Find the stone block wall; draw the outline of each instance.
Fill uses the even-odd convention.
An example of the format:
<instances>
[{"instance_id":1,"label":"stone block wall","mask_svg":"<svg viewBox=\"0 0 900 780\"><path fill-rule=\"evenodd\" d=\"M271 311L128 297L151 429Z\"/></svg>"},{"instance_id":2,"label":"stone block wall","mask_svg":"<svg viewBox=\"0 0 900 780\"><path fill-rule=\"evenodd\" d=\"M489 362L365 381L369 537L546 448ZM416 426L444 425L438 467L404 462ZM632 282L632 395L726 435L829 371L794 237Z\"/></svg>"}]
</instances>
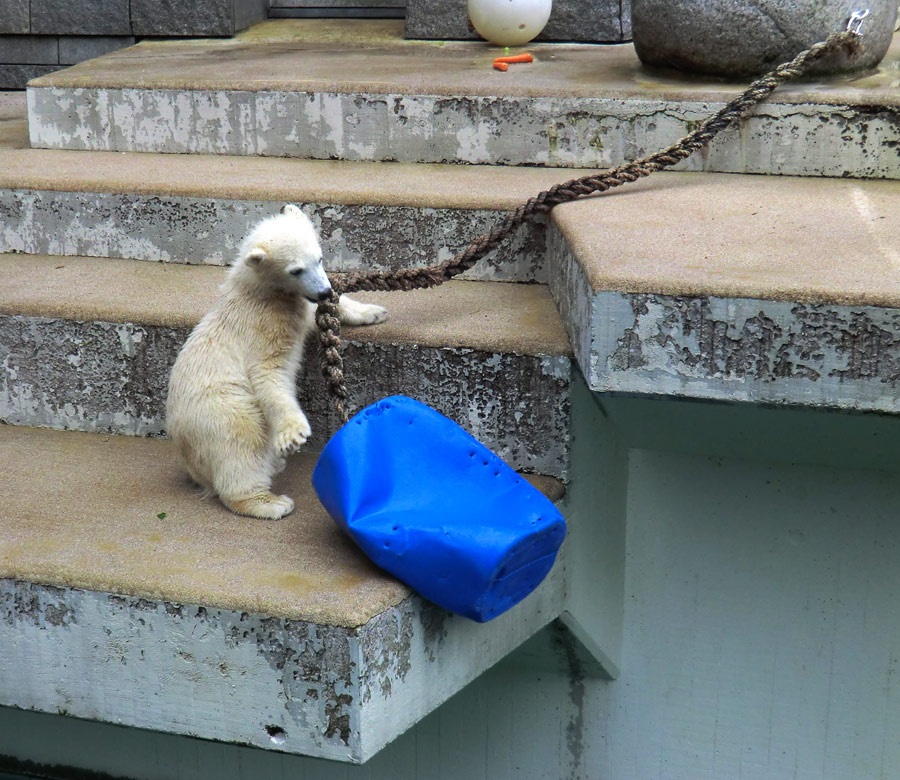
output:
<instances>
[{"instance_id":1,"label":"stone block wall","mask_svg":"<svg viewBox=\"0 0 900 780\"><path fill-rule=\"evenodd\" d=\"M275 11L291 9L365 9L369 10L391 8L405 8L408 0L270 0L270 9Z\"/></svg>"},{"instance_id":2,"label":"stone block wall","mask_svg":"<svg viewBox=\"0 0 900 780\"><path fill-rule=\"evenodd\" d=\"M557 41L613 43L631 40L631 0L555 0L549 21L543 32L537 37L536 41ZM446 40L476 39L480 37L468 21L467 0L407 0L405 35L410 38Z\"/></svg>"},{"instance_id":3,"label":"stone block wall","mask_svg":"<svg viewBox=\"0 0 900 780\"><path fill-rule=\"evenodd\" d=\"M267 17L268 0L107 0L0 0L0 89L22 89L28 80L135 43L136 39L146 37L229 36Z\"/></svg>"},{"instance_id":4,"label":"stone block wall","mask_svg":"<svg viewBox=\"0 0 900 780\"><path fill-rule=\"evenodd\" d=\"M0 34L0 89L15 89L23 87L27 81L82 61L96 57L135 43L135 36L62 35Z\"/></svg>"}]
</instances>

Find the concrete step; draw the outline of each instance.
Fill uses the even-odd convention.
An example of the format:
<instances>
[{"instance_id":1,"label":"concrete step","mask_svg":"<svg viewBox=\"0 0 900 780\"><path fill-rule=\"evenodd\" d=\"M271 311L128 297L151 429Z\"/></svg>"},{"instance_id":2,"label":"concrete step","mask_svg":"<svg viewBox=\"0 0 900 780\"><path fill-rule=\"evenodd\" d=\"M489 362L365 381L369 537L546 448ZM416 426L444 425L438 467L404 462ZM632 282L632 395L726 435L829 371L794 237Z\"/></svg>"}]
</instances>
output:
<instances>
[{"instance_id":1,"label":"concrete step","mask_svg":"<svg viewBox=\"0 0 900 780\"><path fill-rule=\"evenodd\" d=\"M900 201L900 182L672 174L659 175L608 195L554 208L549 247L552 290L581 368L593 390L887 412L900 412L900 222L895 218Z\"/></svg>"},{"instance_id":2,"label":"concrete step","mask_svg":"<svg viewBox=\"0 0 900 780\"><path fill-rule=\"evenodd\" d=\"M13 424L155 436L164 433L164 407L169 370L188 333L215 299L226 269L109 259L0 254L0 366L0 420ZM345 368L353 409L397 393L412 396L451 417L518 469L565 478L568 466L570 347L548 290L545 286L479 282L452 282L434 290L387 294L361 294L358 299L380 302L389 308L389 321L379 326L345 329ZM311 346L298 396L315 432L310 446L320 449L339 425L320 376L317 346Z\"/></svg>"},{"instance_id":3,"label":"concrete step","mask_svg":"<svg viewBox=\"0 0 900 780\"><path fill-rule=\"evenodd\" d=\"M313 456L293 455L277 486L294 497L298 509L279 523L256 521L231 515L214 500L205 500L180 476L170 441L1 426L0 435L0 704L348 762L363 762L561 613L566 563L561 559L542 586L508 613L487 624L477 624L434 607L373 566L329 519L309 485ZM561 493L553 479L535 480L555 500Z\"/></svg>"},{"instance_id":4,"label":"concrete step","mask_svg":"<svg viewBox=\"0 0 900 780\"><path fill-rule=\"evenodd\" d=\"M680 138L735 95L743 86L672 78L643 70L630 44L611 46L544 44L529 46L537 61L502 73L491 68L498 49L482 42L403 41L401 23L342 20L284 20L267 22L230 41L146 42L35 80L28 89L31 144L48 148L204 153L427 163L468 163L602 168L658 150ZM796 84L780 90L739 128L725 134L705 153L682 163L682 169L829 176L899 178L897 65L900 60L899 39L877 72L860 78Z\"/></svg>"},{"instance_id":5,"label":"concrete step","mask_svg":"<svg viewBox=\"0 0 900 780\"><path fill-rule=\"evenodd\" d=\"M181 263L228 264L249 227L264 215L275 213L285 201L300 203L318 228L329 271L385 269L433 264L463 249L469 241L494 227L505 211L515 209L524 199L573 175L571 171L440 165L384 164L201 155L174 155L42 150L28 148L24 114L16 112L20 105L10 101L0 120L0 251L130 258ZM500 248L480 262L465 278L545 282L545 222L524 225Z\"/></svg>"}]
</instances>

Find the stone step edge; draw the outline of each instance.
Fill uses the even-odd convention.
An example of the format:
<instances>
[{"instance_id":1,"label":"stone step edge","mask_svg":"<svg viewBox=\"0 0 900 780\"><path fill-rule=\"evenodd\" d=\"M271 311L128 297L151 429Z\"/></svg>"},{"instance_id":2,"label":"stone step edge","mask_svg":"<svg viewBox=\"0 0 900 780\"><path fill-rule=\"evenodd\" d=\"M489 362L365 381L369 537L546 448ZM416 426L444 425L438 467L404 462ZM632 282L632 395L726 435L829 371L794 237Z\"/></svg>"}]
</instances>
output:
<instances>
[{"instance_id":1,"label":"stone step edge","mask_svg":"<svg viewBox=\"0 0 900 780\"><path fill-rule=\"evenodd\" d=\"M295 499L295 511L280 521L266 521L234 515L183 477L172 442L111 434L52 430L14 425L5 427L6 437L15 439L18 456L27 458L32 451L55 450L44 461L79 455L77 474L86 479L95 468L94 503L85 504L86 485L75 476L73 490L52 490L54 500L38 515L28 511L29 504L46 496L20 487L18 496L8 496L0 510L0 527L5 527L0 548L0 579L36 584L49 588L69 588L165 602L178 609L193 607L224 609L356 630L388 608L398 605L414 591L373 565L332 523L311 486L310 475L319 454L303 451L289 457L286 472L276 477L274 489L285 491ZM320 558L317 571L334 569L355 589L369 577L375 611L349 599L346 611L303 600L315 583L260 579L243 585L236 580L209 585L208 578L227 577L228 570L208 561L169 577L152 563L155 546L163 544L168 527L186 553L199 555L199 546L221 541L221 553L213 558L234 559L232 566L240 568L269 544L273 552L265 571L290 568L290 548L301 544L307 527L329 526L313 540L311 556ZM520 476L554 503L564 500L566 485L554 476L519 472ZM114 492L103 486L109 479L103 457L93 456L106 448L127 453L116 467L122 492ZM115 544L94 549L92 537L96 524L90 518L92 508L100 516L99 527L108 531ZM35 540L44 524L49 534L67 540L65 545L20 544L19 535ZM149 560L127 555L127 545L133 542L151 547ZM57 482L67 482L66 466L53 463ZM7 463L7 477L18 485L22 480L16 469ZM60 533L57 521L68 516L74 529ZM22 521L17 529L9 508L11 504ZM182 537L193 524L202 534ZM250 597L240 594L244 586L251 590L259 590ZM44 464L33 464L30 473L39 474ZM142 465L140 478L134 472L133 460ZM277 523L275 534L269 533L271 522ZM335 553L321 553L331 545ZM147 515L138 522L136 512Z\"/></svg>"},{"instance_id":2,"label":"stone step edge","mask_svg":"<svg viewBox=\"0 0 900 780\"><path fill-rule=\"evenodd\" d=\"M195 609L163 601L0 579L0 615L16 630L12 647L0 640L5 662L0 668L0 705L72 716L116 724L355 764L364 763L564 611L566 566L560 559L545 581L519 605L487 624L477 624L444 611L414 595L381 612L359 628L349 629L202 606ZM52 678L46 676L46 659L68 659ZM148 690L159 696L158 706L146 707Z\"/></svg>"},{"instance_id":3,"label":"stone step edge","mask_svg":"<svg viewBox=\"0 0 900 780\"><path fill-rule=\"evenodd\" d=\"M8 216L0 227L0 252L105 257L180 264L220 266L230 264L245 234L262 218L278 213L281 202L239 201L176 196L96 194L92 193L0 189L0 211ZM468 242L491 231L501 220L503 212L386 206L350 206L310 203L300 204L318 232L327 270L334 273L430 266L461 251ZM544 262L546 219L542 217L516 228L510 237L460 277L464 279L546 283L547 274Z\"/></svg>"},{"instance_id":4,"label":"stone step edge","mask_svg":"<svg viewBox=\"0 0 900 780\"><path fill-rule=\"evenodd\" d=\"M14 253L0 255L0 264L10 281L0 289L0 314L90 322L96 320L113 323L191 329L214 304L228 269L222 267L155 263L136 260ZM380 325L343 328L344 337L357 343L406 344L438 348L455 348L513 354L559 357L571 357L572 351L546 285L453 280L436 288L403 292L371 292L351 294L356 300L378 303L388 308L388 320Z\"/></svg>"},{"instance_id":5,"label":"stone step edge","mask_svg":"<svg viewBox=\"0 0 900 780\"><path fill-rule=\"evenodd\" d=\"M314 159L236 155L25 148L28 141L22 125L0 149L0 189L100 193L113 195L178 196L212 199L333 204L338 205L512 211L530 196L577 176L591 174L591 170L503 166L464 166L448 163L417 163Z\"/></svg>"},{"instance_id":6,"label":"stone step edge","mask_svg":"<svg viewBox=\"0 0 900 780\"><path fill-rule=\"evenodd\" d=\"M357 763L361 763L557 615L562 609L564 566L562 560L545 583L509 613L483 626L435 608L371 565L325 516L308 483L312 456L294 455L280 480L297 498L315 502L276 523L237 518L177 478L167 442L9 427L0 438L6 480L0 486L0 523L6 526L0 544L0 616L13 630L11 646L0 637L2 704L184 734ZM68 661L48 678L46 659L62 654ZM138 706L150 690L161 693L158 707ZM38 482L39 512L29 511L36 493L23 487ZM141 577L157 580L157 587L127 587ZM28 567L56 570L56 576L33 576ZM222 692L201 708L194 705L212 690ZM321 605L315 589L335 589ZM71 574L94 566L93 580ZM398 704L398 716L382 717L390 703ZM48 479L33 479L44 469Z\"/></svg>"},{"instance_id":7,"label":"stone step edge","mask_svg":"<svg viewBox=\"0 0 900 780\"><path fill-rule=\"evenodd\" d=\"M591 204L573 205L573 212L555 214L548 241L551 289L570 338L578 364L592 390L603 393L681 398L897 414L900 408L896 369L900 352L900 295L886 288L836 293L806 285L781 282L767 290L744 278L725 285L699 281L646 285L636 278L625 279L585 266L581 254L596 258L597 243L582 236L571 215ZM603 248L616 251L614 241Z\"/></svg>"},{"instance_id":8,"label":"stone step edge","mask_svg":"<svg viewBox=\"0 0 900 780\"><path fill-rule=\"evenodd\" d=\"M468 242L492 230L508 211L520 206L524 199L571 177L552 169L482 168L470 166L362 163L265 158L6 149L0 143L0 212L7 216L0 228L0 252L103 256L182 263L223 265L232 261L234 250L252 224L287 202L300 203L319 231L327 261L335 272L431 265L462 250ZM463 278L546 282L544 240L545 218L520 226L506 242L465 274Z\"/></svg>"},{"instance_id":9,"label":"stone step edge","mask_svg":"<svg viewBox=\"0 0 900 780\"><path fill-rule=\"evenodd\" d=\"M150 134L128 120L134 109L121 108L116 122L90 109L84 116L51 118L51 109L31 111L30 134L32 146L50 149L78 149L346 160L558 168L607 168L653 153L678 141L725 104L720 102L653 100L623 100L607 97L451 97L388 95L379 98L368 93L357 97L324 91L315 95L322 104L319 117L299 129L271 116L247 126L235 108L220 108L212 119L200 111L178 128L163 121ZM893 149L900 106L893 103L872 105L793 102L788 100L764 104L749 113L741 128L726 131L703 152L679 163L678 169L789 175L876 178L900 178L900 167ZM157 102L150 114L166 115L171 102L159 92L148 91L147 102ZM423 118L443 113L443 130L431 136ZM351 113L362 130L349 139L340 131ZM295 93L273 93L266 100L269 112ZM205 102L216 107L227 102L227 93L196 93L209 96ZM396 116L382 117L384 102L401 104ZM60 96L34 98L56 107ZM321 131L321 115L332 119L326 133ZM791 139L788 146L772 144L775 137Z\"/></svg>"},{"instance_id":10,"label":"stone step edge","mask_svg":"<svg viewBox=\"0 0 900 780\"><path fill-rule=\"evenodd\" d=\"M224 269L83 258L73 265L62 259L13 255L0 258L4 270L24 266L31 278L20 278L19 288L0 290L0 359L8 370L0 376L0 416L9 423L156 437L165 431L165 395L170 367L190 328L215 300ZM544 286L452 281L434 290L359 296L388 304L388 321L375 327L346 329L344 355L350 408L356 410L390 395L405 394L424 402L457 422L516 468L565 478L568 470L569 392L572 368L571 350L548 289ZM341 425L318 369L318 347L310 345L298 386L299 400L314 429L308 447L318 450ZM109 290L119 290L125 304L116 305L121 323L108 322ZM82 290L78 313L72 311L72 290ZM145 325L140 321L164 321L164 325Z\"/></svg>"}]
</instances>

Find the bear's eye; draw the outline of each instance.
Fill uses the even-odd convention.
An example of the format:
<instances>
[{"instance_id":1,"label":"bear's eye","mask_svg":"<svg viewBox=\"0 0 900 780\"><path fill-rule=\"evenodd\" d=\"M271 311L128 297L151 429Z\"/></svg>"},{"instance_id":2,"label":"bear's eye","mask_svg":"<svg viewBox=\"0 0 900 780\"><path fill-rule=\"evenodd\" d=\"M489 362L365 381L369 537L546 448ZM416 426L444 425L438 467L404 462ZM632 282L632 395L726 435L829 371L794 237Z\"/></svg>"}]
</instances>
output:
<instances>
[{"instance_id":1,"label":"bear's eye","mask_svg":"<svg viewBox=\"0 0 900 780\"><path fill-rule=\"evenodd\" d=\"M298 267L294 267L289 270L289 274L293 277L297 278L302 274L304 269Z\"/></svg>"}]
</instances>

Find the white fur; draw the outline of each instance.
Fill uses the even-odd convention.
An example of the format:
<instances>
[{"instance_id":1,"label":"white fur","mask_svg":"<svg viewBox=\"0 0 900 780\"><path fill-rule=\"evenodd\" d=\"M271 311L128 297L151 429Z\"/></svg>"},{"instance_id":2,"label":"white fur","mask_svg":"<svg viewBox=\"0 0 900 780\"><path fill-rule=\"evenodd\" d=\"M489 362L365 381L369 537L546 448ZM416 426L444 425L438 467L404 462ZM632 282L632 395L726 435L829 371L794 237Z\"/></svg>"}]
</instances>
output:
<instances>
[{"instance_id":1,"label":"white fur","mask_svg":"<svg viewBox=\"0 0 900 780\"><path fill-rule=\"evenodd\" d=\"M303 445L311 435L310 426L296 399L296 376L301 365L306 337L314 326L315 301L331 292L321 261L322 254L312 223L295 205L285 205L281 214L259 222L245 239L223 285L220 298L192 332L176 359L170 378L167 405L167 427L180 452L188 472L197 483L218 496L224 505L238 514L276 520L293 511L292 498L271 494L271 477L283 468L285 457ZM360 303L343 296L339 304L341 322L354 325L374 324L387 318L381 306Z\"/></svg>"}]
</instances>

